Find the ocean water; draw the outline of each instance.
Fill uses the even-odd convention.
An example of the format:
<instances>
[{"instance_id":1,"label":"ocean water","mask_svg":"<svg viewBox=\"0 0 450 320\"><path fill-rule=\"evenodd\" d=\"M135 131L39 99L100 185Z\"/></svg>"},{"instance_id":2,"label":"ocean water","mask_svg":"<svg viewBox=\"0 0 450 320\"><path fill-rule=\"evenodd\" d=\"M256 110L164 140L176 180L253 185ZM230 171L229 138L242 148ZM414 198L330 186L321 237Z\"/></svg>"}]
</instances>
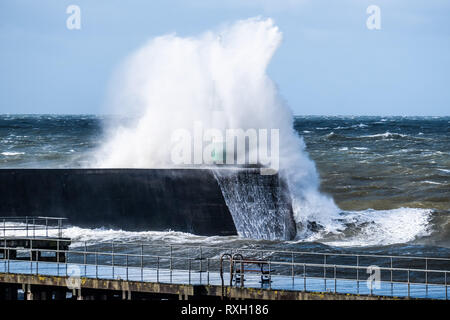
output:
<instances>
[{"instance_id":1,"label":"ocean water","mask_svg":"<svg viewBox=\"0 0 450 320\"><path fill-rule=\"evenodd\" d=\"M204 237L172 231L162 232L129 232L125 230L83 229L73 226L66 233L80 243L84 241L94 244L112 240L123 241L150 241L157 244L183 243L239 247L326 251L333 250L399 254L424 254L436 256L450 256L450 117L329 117L309 116L295 118L294 128L306 143L306 150L315 162L320 175L322 192L331 196L342 211L341 217L344 228L337 234L318 233L310 237L293 241L272 241L247 239L240 237ZM90 166L94 151L101 145L105 138L103 130L112 121L121 121L116 118L104 116L80 115L57 116L51 115L1 115L0 120L0 168L74 168Z\"/></svg>"}]
</instances>

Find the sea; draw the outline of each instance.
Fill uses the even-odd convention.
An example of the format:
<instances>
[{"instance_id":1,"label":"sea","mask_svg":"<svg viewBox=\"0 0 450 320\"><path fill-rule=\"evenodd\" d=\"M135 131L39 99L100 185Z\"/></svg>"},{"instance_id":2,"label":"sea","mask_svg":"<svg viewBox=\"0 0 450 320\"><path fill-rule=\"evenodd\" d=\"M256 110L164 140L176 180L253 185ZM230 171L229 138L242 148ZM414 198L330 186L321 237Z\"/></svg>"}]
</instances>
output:
<instances>
[{"instance_id":1,"label":"sea","mask_svg":"<svg viewBox=\"0 0 450 320\"><path fill-rule=\"evenodd\" d=\"M293 125L295 130L304 140L308 154L314 161L320 176L321 192L330 196L342 211L342 217L346 222L346 228L340 233L290 241L249 239L239 236L219 236L207 237L169 230L133 232L103 228L82 228L70 225L64 233L73 239L73 247L85 242L99 246L110 241L142 241L161 246L173 244L183 244L257 249L384 254L416 255L450 257L450 117L373 117L351 116L296 116ZM92 161L95 151L105 139L104 129L114 117L93 115L0 115L0 168L87 168Z\"/></svg>"}]
</instances>

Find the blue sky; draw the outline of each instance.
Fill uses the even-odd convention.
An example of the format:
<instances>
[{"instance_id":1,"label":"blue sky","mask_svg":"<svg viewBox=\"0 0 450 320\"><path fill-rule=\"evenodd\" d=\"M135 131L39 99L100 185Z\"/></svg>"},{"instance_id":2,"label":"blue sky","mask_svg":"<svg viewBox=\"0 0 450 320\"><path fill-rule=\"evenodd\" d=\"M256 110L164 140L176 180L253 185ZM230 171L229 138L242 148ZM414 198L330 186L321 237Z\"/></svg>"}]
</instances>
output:
<instances>
[{"instance_id":1,"label":"blue sky","mask_svg":"<svg viewBox=\"0 0 450 320\"><path fill-rule=\"evenodd\" d=\"M268 71L272 79L276 82L283 97L297 115L450 115L450 2L446 0L421 1L411 0L283 0L276 1L242 0L223 1L197 0L188 1L98 0L0 0L0 113L56 113L63 114L100 113L106 100L106 89L113 71L125 57L151 37L174 32L182 36L195 35L229 22L256 16L272 17L283 33L283 43L273 58ZM81 8L81 30L67 30L66 25L66 8L73 3ZM366 8L370 5L378 5L381 10L381 30L368 30L366 26L367 15Z\"/></svg>"}]
</instances>

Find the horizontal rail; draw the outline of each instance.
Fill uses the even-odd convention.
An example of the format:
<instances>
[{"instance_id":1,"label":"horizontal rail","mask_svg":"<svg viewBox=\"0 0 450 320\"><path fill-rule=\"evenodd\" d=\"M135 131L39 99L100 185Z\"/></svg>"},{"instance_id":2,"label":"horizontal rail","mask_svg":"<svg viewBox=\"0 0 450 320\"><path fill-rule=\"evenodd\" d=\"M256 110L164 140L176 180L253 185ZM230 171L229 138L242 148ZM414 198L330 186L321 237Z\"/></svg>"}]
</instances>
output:
<instances>
[{"instance_id":1,"label":"horizontal rail","mask_svg":"<svg viewBox=\"0 0 450 320\"><path fill-rule=\"evenodd\" d=\"M331 253L323 253L303 251L282 251L259 249L232 248L228 247L202 246L195 246L189 245L178 244L174 245L168 245L167 252L171 251L175 248L179 247L184 248L198 249L200 252L205 249L211 249L219 251L240 252L244 251L248 252L257 253L265 252L274 254L279 253L283 253L291 255L296 254L304 256L307 255L319 255L325 257L348 257L359 258L364 257L382 259L388 258L389 259L418 260L423 262L432 261L440 261L444 262L448 260L450 264L450 258L430 257L407 256L391 255L381 255L359 254ZM107 241L102 244L111 244L112 247L120 245L124 245L128 248L132 248L132 245L136 245L139 244L139 247L155 247L155 245L146 243L136 242ZM49 237L45 239L56 242L61 241L61 238ZM84 252L84 250L78 250L72 249L70 253L80 252ZM411 266L410 270L421 270ZM276 262L268 257L266 260ZM85 241L84 248L87 244ZM160 257L164 257L163 255L159 255ZM106 252L103 254L110 254ZM291 264L292 261L287 263Z\"/></svg>"},{"instance_id":2,"label":"horizontal rail","mask_svg":"<svg viewBox=\"0 0 450 320\"><path fill-rule=\"evenodd\" d=\"M413 259L422 260L428 259L429 260L436 260L449 261L450 263L450 258L432 257L407 256L395 255L387 255L365 254L337 253L329 252L320 252L298 251L280 250L258 249L237 248L227 247L201 246L203 248L207 248L224 250L237 251L262 252L273 253L295 254L304 255L309 255L332 256L362 257L383 258ZM171 245L177 247L198 248L200 246L187 245L181 244Z\"/></svg>"},{"instance_id":3,"label":"horizontal rail","mask_svg":"<svg viewBox=\"0 0 450 320\"><path fill-rule=\"evenodd\" d=\"M322 252L299 251L281 250L259 249L236 248L223 246L218 247L216 246L200 245L178 244L172 244L167 247L178 248L185 248L198 249L198 248L219 250L235 252L239 252L243 251L257 253L285 254L308 255L326 256L355 257L380 258L410 259L421 260L430 260L449 261L450 263L450 258L441 257L423 256L390 255L386 255L351 253L344 253ZM115 245L120 245L133 246L131 245L150 247L161 247L157 245L150 244L146 242L134 241L129 242L121 241L108 241L103 243L109 243L114 242Z\"/></svg>"},{"instance_id":4,"label":"horizontal rail","mask_svg":"<svg viewBox=\"0 0 450 320\"><path fill-rule=\"evenodd\" d=\"M23 217L0 217L0 235L4 238L20 237L16 232L23 232L25 237L49 237L50 233L57 232L57 236L61 238L64 227L63 226L63 222L68 218L56 217L32 216L25 216ZM42 234L40 233L45 232Z\"/></svg>"},{"instance_id":5,"label":"horizontal rail","mask_svg":"<svg viewBox=\"0 0 450 320\"><path fill-rule=\"evenodd\" d=\"M0 252L5 250L7 251L36 252L43 252L62 253L87 256L89 255L123 257L145 258L164 259L168 260L172 259L176 259L190 261L200 261L200 259L180 256L169 256L150 254L141 254L125 253L113 252L91 251L65 250L33 248L1 247L0 248ZM329 264L306 263L298 262L270 261L271 265L297 266L300 267L305 266L309 267L326 268L353 269L359 269L366 270L368 266L355 266L351 265ZM387 267L378 267L379 270L391 271L429 272L427 273L450 273L450 270L443 270L423 269L409 268ZM255 264L255 260L246 260L236 259L235 262L238 263ZM201 260L207 260L220 262L220 258L204 258ZM261 261L258 263L270 263L267 261ZM0 260L5 260L4 256ZM20 261L26 261L25 259ZM92 265L91 263L86 265ZM115 266L121 266L120 264Z\"/></svg>"},{"instance_id":6,"label":"horizontal rail","mask_svg":"<svg viewBox=\"0 0 450 320\"><path fill-rule=\"evenodd\" d=\"M57 226L51 226L39 225L36 224L29 226L28 230L57 230L60 228ZM0 229L3 230L9 231L12 230L26 230L26 227L24 226L19 226L15 225L17 226L9 226L1 227L0 225Z\"/></svg>"},{"instance_id":7,"label":"horizontal rail","mask_svg":"<svg viewBox=\"0 0 450 320\"><path fill-rule=\"evenodd\" d=\"M55 220L66 220L69 218L61 217L55 217L37 216L28 216L14 217L0 216L0 219L3 220L3 219L8 220L19 220L34 219Z\"/></svg>"}]
</instances>

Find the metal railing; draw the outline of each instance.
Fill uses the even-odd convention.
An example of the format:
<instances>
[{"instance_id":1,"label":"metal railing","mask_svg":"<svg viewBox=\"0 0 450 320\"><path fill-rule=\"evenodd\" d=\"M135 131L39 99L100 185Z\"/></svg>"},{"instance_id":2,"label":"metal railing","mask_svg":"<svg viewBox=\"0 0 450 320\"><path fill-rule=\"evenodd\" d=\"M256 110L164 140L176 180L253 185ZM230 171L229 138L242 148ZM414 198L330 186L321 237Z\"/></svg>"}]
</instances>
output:
<instances>
[{"instance_id":1,"label":"metal railing","mask_svg":"<svg viewBox=\"0 0 450 320\"><path fill-rule=\"evenodd\" d=\"M394 280L394 272L395 268L400 269L409 269L413 272L419 270L438 270L450 270L450 258L444 257L431 257L399 255L352 254L354 253L301 251L237 248L217 246L196 246L185 244L173 244L166 248L154 244L134 242L122 242L114 241L115 248L122 246L127 249L133 246L140 246L152 250L156 248L161 252L177 252L180 254L197 259L204 260L205 256L215 257L218 261L223 253L228 253L231 255L238 253L243 255L247 258L272 261L289 262L293 265L297 262L315 265L345 265L366 268L374 265L393 270L389 275L391 280ZM327 271L326 268L322 268L324 275ZM274 264L274 268L278 269Z\"/></svg>"},{"instance_id":2,"label":"metal railing","mask_svg":"<svg viewBox=\"0 0 450 320\"><path fill-rule=\"evenodd\" d=\"M29 216L23 217L0 217L1 236L4 238L9 237L30 237L34 238L39 237L54 237L61 238L64 228L64 222L67 218L55 217Z\"/></svg>"},{"instance_id":3,"label":"metal railing","mask_svg":"<svg viewBox=\"0 0 450 320\"><path fill-rule=\"evenodd\" d=\"M224 277L228 277L229 286L275 288L302 291L322 291L343 292L350 291L365 294L360 285L374 280L391 287L391 292L384 291L383 295L395 295L395 285L401 285L406 291L405 296L413 296L419 291L424 291L423 296L428 298L428 290L442 289L439 298L448 299L448 280L450 258L336 253L330 253L261 250L207 246L173 245L166 247L151 244L114 242L95 244L95 250L85 242L83 246L66 250L59 250L59 243L56 250L31 248L20 249L7 247L6 243L1 249L4 272L43 274L49 272L55 275L72 276L67 267L75 266L80 269L79 277L117 279L132 281L146 281L170 283L198 283L222 285ZM268 266L262 272L270 281L258 281L260 274L251 272L244 266L257 263ZM53 253L55 261L40 261L38 257ZM367 276L368 272L376 269L379 274L378 280ZM346 280L352 289L337 289ZM228 263L231 271L228 275L224 273L224 263ZM374 294L376 286L370 286L370 291L366 294ZM28 265L24 265L23 255L28 255ZM65 256L64 262L59 261L61 254ZM225 253L229 259L222 259ZM18 257L10 260L11 256ZM53 239L58 243L59 239Z\"/></svg>"}]
</instances>

